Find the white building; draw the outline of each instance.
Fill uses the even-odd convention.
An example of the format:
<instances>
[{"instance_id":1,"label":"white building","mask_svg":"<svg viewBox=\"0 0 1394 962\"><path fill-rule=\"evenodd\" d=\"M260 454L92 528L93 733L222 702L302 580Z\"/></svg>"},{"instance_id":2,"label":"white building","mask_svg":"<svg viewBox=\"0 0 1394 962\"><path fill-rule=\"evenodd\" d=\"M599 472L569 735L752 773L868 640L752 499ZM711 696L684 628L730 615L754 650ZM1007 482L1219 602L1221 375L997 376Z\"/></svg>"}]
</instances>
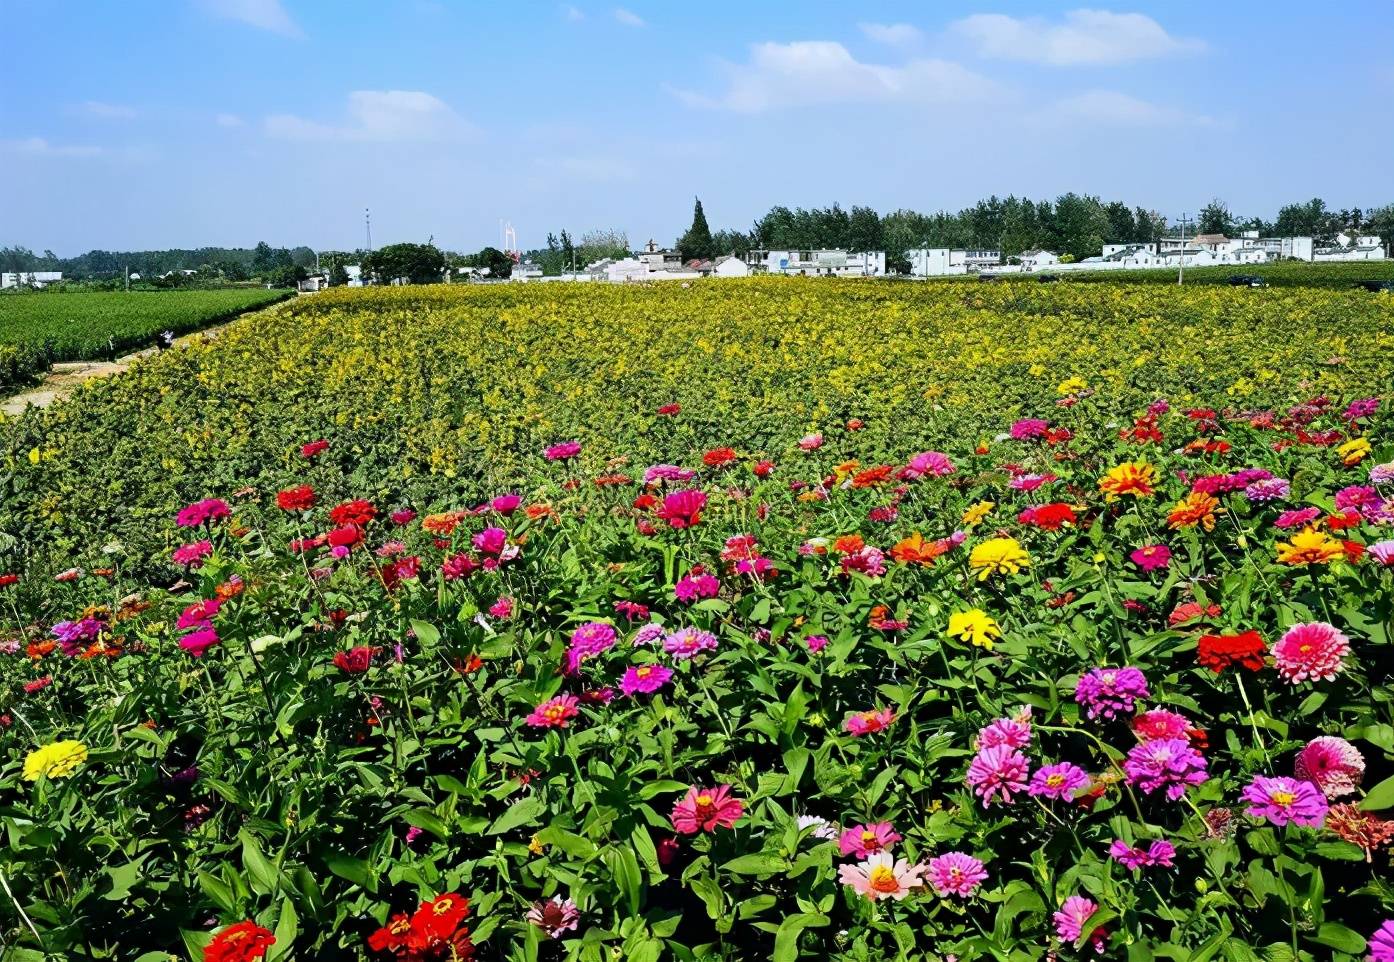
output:
<instances>
[{"instance_id":1,"label":"white building","mask_svg":"<svg viewBox=\"0 0 1394 962\"><path fill-rule=\"evenodd\" d=\"M997 250L965 250L942 248L921 248L908 251L906 255L911 265L911 274L917 276L943 276L976 273L985 269L994 269L1001 266L1001 253Z\"/></svg>"},{"instance_id":2,"label":"white building","mask_svg":"<svg viewBox=\"0 0 1394 962\"><path fill-rule=\"evenodd\" d=\"M16 272L0 273L0 289L22 286L29 286L41 288L51 283L61 282L63 278L62 272L56 271L27 271L23 272Z\"/></svg>"},{"instance_id":3,"label":"white building","mask_svg":"<svg viewBox=\"0 0 1394 962\"><path fill-rule=\"evenodd\" d=\"M1366 261L1387 259L1387 252L1381 242L1381 238L1376 235L1350 235L1343 232L1338 234L1334 245L1325 245L1313 251L1312 259L1316 261Z\"/></svg>"},{"instance_id":4,"label":"white building","mask_svg":"<svg viewBox=\"0 0 1394 962\"><path fill-rule=\"evenodd\" d=\"M302 293L311 293L320 291L329 287L329 280L327 275L320 273L311 275L297 282L297 290Z\"/></svg>"},{"instance_id":5,"label":"white building","mask_svg":"<svg viewBox=\"0 0 1394 962\"><path fill-rule=\"evenodd\" d=\"M1050 251L1036 249L1023 252L1019 258L1022 271L1032 271L1047 267L1051 267L1059 263L1059 256ZM1107 255L1110 251L1106 245L1103 252Z\"/></svg>"},{"instance_id":6,"label":"white building","mask_svg":"<svg viewBox=\"0 0 1394 962\"><path fill-rule=\"evenodd\" d=\"M745 257L746 266L754 273L774 273L794 275L856 276L883 276L885 272L885 255L884 251L854 252L838 249L819 249L815 250L751 250Z\"/></svg>"},{"instance_id":7,"label":"white building","mask_svg":"<svg viewBox=\"0 0 1394 962\"><path fill-rule=\"evenodd\" d=\"M517 282L525 282L542 279L543 270L540 265L529 262L515 264L510 275L510 280Z\"/></svg>"},{"instance_id":8,"label":"white building","mask_svg":"<svg viewBox=\"0 0 1394 962\"><path fill-rule=\"evenodd\" d=\"M712 260L711 276L720 277L745 277L750 275L750 268L743 259L734 255L722 255Z\"/></svg>"}]
</instances>

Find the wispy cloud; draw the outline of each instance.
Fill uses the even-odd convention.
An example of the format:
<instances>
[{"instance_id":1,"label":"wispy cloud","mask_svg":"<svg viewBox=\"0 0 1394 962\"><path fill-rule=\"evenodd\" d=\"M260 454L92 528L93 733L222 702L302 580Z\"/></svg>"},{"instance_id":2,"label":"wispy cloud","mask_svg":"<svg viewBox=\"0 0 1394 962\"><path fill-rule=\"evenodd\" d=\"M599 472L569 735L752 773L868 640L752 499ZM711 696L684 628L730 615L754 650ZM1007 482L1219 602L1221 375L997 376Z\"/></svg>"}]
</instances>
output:
<instances>
[{"instance_id":1,"label":"wispy cloud","mask_svg":"<svg viewBox=\"0 0 1394 962\"><path fill-rule=\"evenodd\" d=\"M864 22L857 25L865 36L874 41L893 46L907 46L918 42L922 37L922 32L913 25L904 23L886 24Z\"/></svg>"},{"instance_id":2,"label":"wispy cloud","mask_svg":"<svg viewBox=\"0 0 1394 962\"><path fill-rule=\"evenodd\" d=\"M767 42L753 45L748 63L722 65L727 81L726 91L713 95L681 90L671 91L688 105L754 113L781 107L879 103L970 103L1003 98L1006 92L999 84L949 60L915 59L896 66L859 62L842 44L830 41L798 41L787 43Z\"/></svg>"},{"instance_id":3,"label":"wispy cloud","mask_svg":"<svg viewBox=\"0 0 1394 962\"><path fill-rule=\"evenodd\" d=\"M266 117L265 128L269 135L283 139L306 141L385 142L439 141L468 139L478 131L440 99L426 92L390 90L386 91L355 91L349 94L345 120L341 123L326 123L287 114Z\"/></svg>"},{"instance_id":4,"label":"wispy cloud","mask_svg":"<svg viewBox=\"0 0 1394 962\"><path fill-rule=\"evenodd\" d=\"M1094 125L1133 127L1208 127L1217 125L1215 119L1209 116L1191 113L1178 108L1153 103L1121 92L1104 90L1093 90L1058 100L1034 116L1035 121L1053 124L1067 124L1073 121Z\"/></svg>"},{"instance_id":5,"label":"wispy cloud","mask_svg":"<svg viewBox=\"0 0 1394 962\"><path fill-rule=\"evenodd\" d=\"M66 157L95 157L105 155L108 151L102 147L83 145L56 145L41 137L34 136L26 138L10 140L0 140L0 150L9 153L53 158Z\"/></svg>"},{"instance_id":6,"label":"wispy cloud","mask_svg":"<svg viewBox=\"0 0 1394 962\"><path fill-rule=\"evenodd\" d=\"M644 27L647 23L639 16L626 8L618 7L613 10L613 17L621 24L632 27Z\"/></svg>"},{"instance_id":7,"label":"wispy cloud","mask_svg":"<svg viewBox=\"0 0 1394 962\"><path fill-rule=\"evenodd\" d=\"M235 128L244 126L245 122L241 116L230 113L218 113L215 117L215 122L218 126L226 128Z\"/></svg>"},{"instance_id":8,"label":"wispy cloud","mask_svg":"<svg viewBox=\"0 0 1394 962\"><path fill-rule=\"evenodd\" d=\"M256 28L291 37L302 36L302 30L278 0L198 0L201 6L215 16L243 23Z\"/></svg>"},{"instance_id":9,"label":"wispy cloud","mask_svg":"<svg viewBox=\"0 0 1394 962\"><path fill-rule=\"evenodd\" d=\"M77 106L77 111L87 116L105 120L128 120L137 117L137 111L129 106L93 100L88 100Z\"/></svg>"},{"instance_id":10,"label":"wispy cloud","mask_svg":"<svg viewBox=\"0 0 1394 962\"><path fill-rule=\"evenodd\" d=\"M562 6L562 14L569 22L579 22L585 19L585 13L574 5L566 4Z\"/></svg>"},{"instance_id":11,"label":"wispy cloud","mask_svg":"<svg viewBox=\"0 0 1394 962\"><path fill-rule=\"evenodd\" d=\"M1197 53L1205 49L1203 40L1173 37L1155 19L1139 13L1116 13L1104 10L1078 9L1066 13L1062 22L1051 22L1043 18L1018 18L1001 14L977 14L955 21L949 30L974 44L979 55L990 58L1030 62L1054 66L1113 65L1140 60Z\"/></svg>"}]
</instances>

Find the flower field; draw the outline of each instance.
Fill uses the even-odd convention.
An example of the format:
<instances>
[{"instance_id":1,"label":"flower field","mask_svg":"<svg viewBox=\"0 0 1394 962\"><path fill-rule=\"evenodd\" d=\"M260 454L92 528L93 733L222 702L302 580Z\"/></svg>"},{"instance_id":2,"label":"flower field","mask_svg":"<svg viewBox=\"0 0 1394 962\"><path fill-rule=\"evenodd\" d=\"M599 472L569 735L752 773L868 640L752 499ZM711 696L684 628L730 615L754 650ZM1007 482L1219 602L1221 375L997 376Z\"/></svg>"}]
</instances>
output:
<instances>
[{"instance_id":1,"label":"flower field","mask_svg":"<svg viewBox=\"0 0 1394 962\"><path fill-rule=\"evenodd\" d=\"M0 811L6 959L847 959L1389 960L1394 957L1394 727L1389 690L1394 634L1394 301L1358 292L1045 285L907 285L761 280L637 290L543 286L329 292L232 326L220 340L155 358L52 409L0 426L4 474L0 505Z\"/></svg>"},{"instance_id":2,"label":"flower field","mask_svg":"<svg viewBox=\"0 0 1394 962\"><path fill-rule=\"evenodd\" d=\"M44 369L49 360L60 361L113 357L120 351L151 346L155 335L167 329L181 334L286 297L286 292L251 288L161 292L8 294L0 298L0 389L14 385Z\"/></svg>"}]
</instances>

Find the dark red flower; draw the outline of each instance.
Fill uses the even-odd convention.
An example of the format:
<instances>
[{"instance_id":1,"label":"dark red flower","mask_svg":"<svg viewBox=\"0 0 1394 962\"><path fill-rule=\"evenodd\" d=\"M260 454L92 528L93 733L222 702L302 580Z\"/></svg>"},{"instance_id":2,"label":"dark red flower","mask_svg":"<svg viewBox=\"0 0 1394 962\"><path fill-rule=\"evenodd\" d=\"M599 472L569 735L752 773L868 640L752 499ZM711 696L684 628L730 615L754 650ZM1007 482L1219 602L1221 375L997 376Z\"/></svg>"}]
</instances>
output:
<instances>
[{"instance_id":1,"label":"dark red flower","mask_svg":"<svg viewBox=\"0 0 1394 962\"><path fill-rule=\"evenodd\" d=\"M329 448L329 441L321 439L304 444L301 449L302 456L308 459L312 459Z\"/></svg>"},{"instance_id":2,"label":"dark red flower","mask_svg":"<svg viewBox=\"0 0 1394 962\"><path fill-rule=\"evenodd\" d=\"M357 646L349 650L337 652L333 659L333 663L344 672L351 674L363 673L370 668L375 649L368 646Z\"/></svg>"},{"instance_id":3,"label":"dark red flower","mask_svg":"<svg viewBox=\"0 0 1394 962\"><path fill-rule=\"evenodd\" d=\"M657 410L657 414L665 416L677 415L681 410L681 405L677 403L670 403L660 406Z\"/></svg>"},{"instance_id":4,"label":"dark red flower","mask_svg":"<svg viewBox=\"0 0 1394 962\"><path fill-rule=\"evenodd\" d=\"M1267 648L1257 631L1249 630L1237 635L1205 635L1200 638L1197 651L1197 660L1200 665L1211 669L1214 673L1219 674L1226 668L1237 665L1254 672L1260 671L1264 666L1264 658Z\"/></svg>"},{"instance_id":5,"label":"dark red flower","mask_svg":"<svg viewBox=\"0 0 1394 962\"><path fill-rule=\"evenodd\" d=\"M18 583L20 579L19 574L7 573L0 576L0 587L6 587Z\"/></svg>"},{"instance_id":6,"label":"dark red flower","mask_svg":"<svg viewBox=\"0 0 1394 962\"><path fill-rule=\"evenodd\" d=\"M315 503L315 491L310 485L301 485L280 491L277 495L277 503L279 508L288 512L301 511L313 508Z\"/></svg>"},{"instance_id":7,"label":"dark red flower","mask_svg":"<svg viewBox=\"0 0 1394 962\"><path fill-rule=\"evenodd\" d=\"M249 920L235 923L218 932L204 949L203 962L251 962L264 956L268 947L276 942L273 933Z\"/></svg>"},{"instance_id":8,"label":"dark red flower","mask_svg":"<svg viewBox=\"0 0 1394 962\"><path fill-rule=\"evenodd\" d=\"M351 525L346 525L335 529L328 533L326 540L331 547L351 549L363 543L363 535L361 529Z\"/></svg>"},{"instance_id":9,"label":"dark red flower","mask_svg":"<svg viewBox=\"0 0 1394 962\"><path fill-rule=\"evenodd\" d=\"M341 526L352 525L360 528L364 527L376 517L378 511L369 501L357 499L338 505L331 510L330 517L335 524Z\"/></svg>"}]
</instances>

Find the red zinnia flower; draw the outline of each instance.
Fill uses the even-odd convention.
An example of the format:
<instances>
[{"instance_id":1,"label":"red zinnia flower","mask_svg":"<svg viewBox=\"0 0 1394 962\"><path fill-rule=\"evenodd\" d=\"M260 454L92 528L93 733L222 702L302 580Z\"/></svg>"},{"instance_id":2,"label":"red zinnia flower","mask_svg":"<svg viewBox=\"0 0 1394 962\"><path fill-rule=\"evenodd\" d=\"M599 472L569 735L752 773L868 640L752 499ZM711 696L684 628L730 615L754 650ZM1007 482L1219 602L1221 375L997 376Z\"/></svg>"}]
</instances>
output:
<instances>
[{"instance_id":1,"label":"red zinnia flower","mask_svg":"<svg viewBox=\"0 0 1394 962\"><path fill-rule=\"evenodd\" d=\"M1048 503L1029 507L1019 514L1018 521L1023 524L1030 525L1049 531L1055 531L1067 524L1077 524L1077 517L1070 504L1060 503Z\"/></svg>"},{"instance_id":2,"label":"red zinnia flower","mask_svg":"<svg viewBox=\"0 0 1394 962\"><path fill-rule=\"evenodd\" d=\"M665 416L677 415L681 410L681 405L677 403L670 403L660 406L657 410L657 414Z\"/></svg>"},{"instance_id":3,"label":"red zinnia flower","mask_svg":"<svg viewBox=\"0 0 1394 962\"><path fill-rule=\"evenodd\" d=\"M733 449L727 447L723 447L706 451L703 456L703 463L709 467L720 467L731 463L736 460L736 454Z\"/></svg>"},{"instance_id":4,"label":"red zinnia flower","mask_svg":"<svg viewBox=\"0 0 1394 962\"><path fill-rule=\"evenodd\" d=\"M270 945L275 944L276 940L272 932L246 919L229 926L217 933L204 949L204 962L250 962L263 957Z\"/></svg>"},{"instance_id":5,"label":"red zinnia flower","mask_svg":"<svg viewBox=\"0 0 1394 962\"><path fill-rule=\"evenodd\" d=\"M277 492L277 503L279 508L288 512L307 510L313 508L315 503L315 493L312 487L308 485L301 485Z\"/></svg>"},{"instance_id":6,"label":"red zinnia flower","mask_svg":"<svg viewBox=\"0 0 1394 962\"><path fill-rule=\"evenodd\" d=\"M301 449L302 456L308 459L312 459L329 448L329 441L321 439L304 444Z\"/></svg>"},{"instance_id":7,"label":"red zinnia flower","mask_svg":"<svg viewBox=\"0 0 1394 962\"><path fill-rule=\"evenodd\" d=\"M1264 666L1265 644L1256 630L1249 630L1237 635L1206 635L1201 637L1198 644L1197 660L1200 665L1211 669L1214 673L1219 674L1226 668L1237 665L1254 672L1260 671Z\"/></svg>"},{"instance_id":8,"label":"red zinnia flower","mask_svg":"<svg viewBox=\"0 0 1394 962\"><path fill-rule=\"evenodd\" d=\"M351 674L357 674L367 671L371 664L374 653L374 649L368 646L357 646L347 651L338 651L333 658L333 663L344 672Z\"/></svg>"},{"instance_id":9,"label":"red zinnia flower","mask_svg":"<svg viewBox=\"0 0 1394 962\"><path fill-rule=\"evenodd\" d=\"M340 526L351 525L361 528L365 526L376 517L377 510L369 501L358 499L340 504L331 510L330 517L335 524Z\"/></svg>"}]
</instances>

